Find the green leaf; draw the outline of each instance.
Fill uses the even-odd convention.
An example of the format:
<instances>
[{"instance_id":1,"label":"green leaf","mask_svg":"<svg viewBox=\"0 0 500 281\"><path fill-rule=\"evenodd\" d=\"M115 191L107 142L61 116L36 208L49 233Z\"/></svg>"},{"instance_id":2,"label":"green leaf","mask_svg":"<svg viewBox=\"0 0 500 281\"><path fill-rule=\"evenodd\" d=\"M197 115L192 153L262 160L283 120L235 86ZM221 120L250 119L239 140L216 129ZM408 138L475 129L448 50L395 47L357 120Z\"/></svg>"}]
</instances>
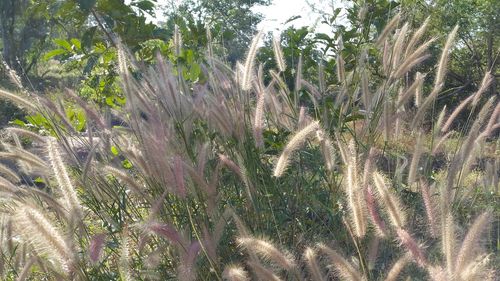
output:
<instances>
[{"instance_id":1,"label":"green leaf","mask_svg":"<svg viewBox=\"0 0 500 281\"><path fill-rule=\"evenodd\" d=\"M113 107L114 107L115 103L114 105L114 98L110 96L111 97L106 97L105 102L108 106Z\"/></svg>"},{"instance_id":2,"label":"green leaf","mask_svg":"<svg viewBox=\"0 0 500 281\"><path fill-rule=\"evenodd\" d=\"M99 59L99 55L93 54L91 55L90 55L85 66L83 70L83 74L86 74L84 75L90 74L94 67L97 63Z\"/></svg>"},{"instance_id":3,"label":"green leaf","mask_svg":"<svg viewBox=\"0 0 500 281\"><path fill-rule=\"evenodd\" d=\"M81 50L81 44L80 40L76 39L77 38L74 38L70 39L71 44L72 43L76 50Z\"/></svg>"},{"instance_id":4,"label":"green leaf","mask_svg":"<svg viewBox=\"0 0 500 281\"><path fill-rule=\"evenodd\" d=\"M91 27L84 32L81 39L81 44L84 51L89 50L91 49L92 45L93 38L97 28L97 26L92 26L94 27Z\"/></svg>"},{"instance_id":5,"label":"green leaf","mask_svg":"<svg viewBox=\"0 0 500 281\"><path fill-rule=\"evenodd\" d=\"M198 80L199 77L201 73L201 66L199 64L195 63L194 62L191 66L189 75L189 79L194 82L194 81Z\"/></svg>"},{"instance_id":6,"label":"green leaf","mask_svg":"<svg viewBox=\"0 0 500 281\"><path fill-rule=\"evenodd\" d=\"M44 61L45 60L48 60L56 56L66 54L68 53L67 50L61 49L55 49L51 51L50 51L43 56Z\"/></svg>"},{"instance_id":7,"label":"green leaf","mask_svg":"<svg viewBox=\"0 0 500 281\"><path fill-rule=\"evenodd\" d=\"M111 152L114 156L118 156L119 154L118 148L115 146L111 146Z\"/></svg>"},{"instance_id":8,"label":"green leaf","mask_svg":"<svg viewBox=\"0 0 500 281\"><path fill-rule=\"evenodd\" d=\"M328 42L331 42L333 39L328 35L324 33L317 33L315 36L316 39L320 40L324 40Z\"/></svg>"},{"instance_id":9,"label":"green leaf","mask_svg":"<svg viewBox=\"0 0 500 281\"><path fill-rule=\"evenodd\" d=\"M35 184L36 183L45 183L44 179L40 177L38 177L33 180Z\"/></svg>"},{"instance_id":10,"label":"green leaf","mask_svg":"<svg viewBox=\"0 0 500 281\"><path fill-rule=\"evenodd\" d=\"M54 38L54 43L59 46L62 47L67 50L71 52L73 51L72 46L68 41L63 39L57 38L55 40Z\"/></svg>"},{"instance_id":11,"label":"green leaf","mask_svg":"<svg viewBox=\"0 0 500 281\"><path fill-rule=\"evenodd\" d=\"M145 0L137 2L131 4L134 6L135 6L140 9L149 13L153 13L155 5L153 2L146 0Z\"/></svg>"},{"instance_id":12,"label":"green leaf","mask_svg":"<svg viewBox=\"0 0 500 281\"><path fill-rule=\"evenodd\" d=\"M77 122L76 127L76 131L81 132L86 128L86 117L82 109L76 113L76 120Z\"/></svg>"},{"instance_id":13,"label":"green leaf","mask_svg":"<svg viewBox=\"0 0 500 281\"><path fill-rule=\"evenodd\" d=\"M16 119L12 121L9 123L20 126L21 127L26 127L26 123L23 121L19 119Z\"/></svg>"},{"instance_id":14,"label":"green leaf","mask_svg":"<svg viewBox=\"0 0 500 281\"><path fill-rule=\"evenodd\" d=\"M123 168L127 169L131 169L133 166L130 161L129 161L126 159L122 161L122 164Z\"/></svg>"}]
</instances>

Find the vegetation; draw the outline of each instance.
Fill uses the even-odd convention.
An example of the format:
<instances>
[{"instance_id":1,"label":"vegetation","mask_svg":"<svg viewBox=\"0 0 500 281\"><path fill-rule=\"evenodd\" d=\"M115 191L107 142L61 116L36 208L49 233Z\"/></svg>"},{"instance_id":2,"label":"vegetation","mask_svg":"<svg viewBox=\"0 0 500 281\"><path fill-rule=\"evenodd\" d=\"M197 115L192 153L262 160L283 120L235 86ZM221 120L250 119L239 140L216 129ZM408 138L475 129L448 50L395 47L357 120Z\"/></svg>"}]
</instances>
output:
<instances>
[{"instance_id":1,"label":"vegetation","mask_svg":"<svg viewBox=\"0 0 500 281\"><path fill-rule=\"evenodd\" d=\"M46 63L55 57L62 63L55 67L70 70L81 82L74 91L54 86L55 92L36 92L24 86L30 78L6 62L5 70L19 91L0 89L0 97L22 108L26 115L13 120L1 133L0 166L0 275L2 280L404 280L495 280L499 270L499 148L498 133L500 116L494 62L488 60L470 76L471 84L454 93L457 99L445 103L443 97L453 90L457 63L454 56L462 57L463 47L458 41L465 32L458 24L440 35L433 18L421 19L420 13L408 11L413 3L354 1L346 10L350 24L338 25L334 36L289 27L280 37L269 38L261 32L254 36L244 57L236 47L228 51L216 35L220 27L207 28L191 19L192 10L171 20L176 23L165 40L144 31L157 29L121 1L100 1L68 1L68 11L106 21L88 33L91 27L81 36L55 40L56 48L45 53ZM137 23L146 36L136 39L123 28L124 19ZM142 12L149 10L151 1L131 1ZM221 11L209 1L199 1L201 9ZM232 1L220 1L225 10L237 9ZM333 25L340 10L324 17ZM110 7L121 8L122 14L111 13Z\"/></svg>"}]
</instances>

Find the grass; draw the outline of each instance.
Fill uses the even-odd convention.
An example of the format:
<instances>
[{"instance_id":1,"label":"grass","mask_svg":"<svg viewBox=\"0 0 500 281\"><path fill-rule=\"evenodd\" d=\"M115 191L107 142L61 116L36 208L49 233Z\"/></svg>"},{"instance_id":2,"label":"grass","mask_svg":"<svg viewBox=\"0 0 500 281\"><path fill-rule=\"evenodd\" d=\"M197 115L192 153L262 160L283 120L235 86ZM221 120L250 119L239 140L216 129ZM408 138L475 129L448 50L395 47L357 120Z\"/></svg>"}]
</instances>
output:
<instances>
[{"instance_id":1,"label":"grass","mask_svg":"<svg viewBox=\"0 0 500 281\"><path fill-rule=\"evenodd\" d=\"M437 68L438 73L429 92L424 92L423 83L409 86L403 77L414 77L413 67L424 59L430 41L422 40L424 31L420 29L413 33L408 25L400 25L394 19L378 40L385 79L367 86L369 71L347 70L338 64L339 84L322 94L310 82L307 87L311 94L301 97L282 82L284 65L270 74L272 81L266 85L254 62L258 36L245 64L234 71L213 57L207 57L206 84L190 85L179 76L173 75L172 66L160 59L154 67L144 68L122 49L119 53L119 68L127 105L106 113L68 93L87 115L87 134L76 133L62 108L43 97L37 97L39 103L4 92L0 95L21 104L28 104L45 117L55 137L35 137L32 142L23 143L18 139L33 134L19 129L8 129L2 142L2 156L15 161L19 177L0 178L3 196L0 205L2 212L0 273L5 280L395 280L407 277L417 280L494 280L496 270L498 230L490 227L491 223L498 225L498 175L494 168L498 163L498 143L494 138L498 116L496 100L480 99L468 124L448 137L440 122L426 117L441 90L455 30L449 35ZM431 153L440 139L444 142L438 154ZM130 68L143 73L141 79L131 75ZM29 184L37 177L44 184L39 187ZM418 104L412 101L417 92L423 93ZM118 120L121 126L111 126L111 119ZM297 90L304 83L297 78ZM275 43L278 61L281 55Z\"/></svg>"}]
</instances>

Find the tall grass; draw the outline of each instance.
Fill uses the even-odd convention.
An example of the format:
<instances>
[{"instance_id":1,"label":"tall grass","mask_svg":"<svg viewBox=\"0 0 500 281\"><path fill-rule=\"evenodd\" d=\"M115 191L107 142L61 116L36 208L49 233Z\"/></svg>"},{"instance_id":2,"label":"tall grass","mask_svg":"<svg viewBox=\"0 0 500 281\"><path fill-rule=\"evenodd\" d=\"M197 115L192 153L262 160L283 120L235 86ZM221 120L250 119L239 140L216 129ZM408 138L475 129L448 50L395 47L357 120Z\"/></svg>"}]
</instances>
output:
<instances>
[{"instance_id":1,"label":"tall grass","mask_svg":"<svg viewBox=\"0 0 500 281\"><path fill-rule=\"evenodd\" d=\"M282 78L285 65L278 41L273 42L279 69L269 72L270 82L265 85L261 68L254 76L258 34L244 64L231 69L215 57L207 57L210 67L206 67L207 84L192 87L159 56L155 66L145 69L122 49L119 53L119 69L127 102L125 107L105 113L69 94L87 114L87 135L76 134L62 109L46 98L38 97L38 103L2 90L0 95L47 116L56 139L15 128L8 129L3 136L1 157L24 169L19 173L5 165L0 166L2 202L0 273L4 279L115 280L397 280L407 277L429 280L494 280L496 267L484 247L491 252L495 233L489 229L490 222L498 223L498 209L471 208L479 203L493 205L498 198L497 160L484 152L499 147L492 137L498 128L498 109L493 98L484 103L480 96L492 80L488 73L479 90L458 107L458 111L465 109L471 101L478 116L461 132L449 133L456 111L445 120L445 110L437 123L426 115L441 92L456 29L448 36L430 92L424 86L431 75L414 72L417 65L428 57L426 50L436 39L423 40L427 22L413 33L409 24L400 25L398 14L383 31L377 41L385 77L377 80L370 76L367 53L360 57L359 69L347 70L340 52L336 59L340 87L326 87L323 71L318 88L301 76L294 91L287 88ZM131 69L144 73L139 79L130 74ZM111 126L111 119L121 121L122 126ZM20 138L32 137L32 142L20 142ZM37 187L32 183L35 178L44 185ZM309 92L307 101L298 92Z\"/></svg>"}]
</instances>

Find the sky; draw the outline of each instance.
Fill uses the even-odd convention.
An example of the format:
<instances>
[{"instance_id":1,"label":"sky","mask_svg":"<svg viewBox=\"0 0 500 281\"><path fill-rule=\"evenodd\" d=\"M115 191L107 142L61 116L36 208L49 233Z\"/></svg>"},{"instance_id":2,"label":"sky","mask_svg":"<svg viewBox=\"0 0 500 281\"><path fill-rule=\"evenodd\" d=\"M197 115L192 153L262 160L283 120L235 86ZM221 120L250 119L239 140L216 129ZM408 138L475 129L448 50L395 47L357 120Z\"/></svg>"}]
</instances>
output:
<instances>
[{"instance_id":1,"label":"sky","mask_svg":"<svg viewBox=\"0 0 500 281\"><path fill-rule=\"evenodd\" d=\"M291 25L298 27L316 25L316 31L321 32L330 33L331 28L321 23L321 17L319 13L314 11L311 7L312 6L319 10L329 13L332 11L332 3L337 1L327 0L273 0L270 6L255 7L254 11L258 12L264 15L264 19L258 26L258 30L271 31L280 31ZM293 21L286 25L282 25L290 18L299 15L302 17Z\"/></svg>"},{"instance_id":2,"label":"sky","mask_svg":"<svg viewBox=\"0 0 500 281\"><path fill-rule=\"evenodd\" d=\"M316 25L316 32L331 33L331 27L320 23L320 15L311 8L312 4L316 9L331 13L333 4L336 8L342 5L339 0L271 0L272 4L269 6L258 6L253 8L254 12L263 13L264 19L257 27L258 30L263 30L264 32L275 31L280 31L292 25L296 27L309 26ZM302 17L285 25L282 24L292 17L299 15ZM149 16L148 19L154 22L162 21L162 16L153 17ZM167 2L171 2L171 0L156 0L159 6L167 4ZM182 2L182 0L177 0L177 2Z\"/></svg>"}]
</instances>

